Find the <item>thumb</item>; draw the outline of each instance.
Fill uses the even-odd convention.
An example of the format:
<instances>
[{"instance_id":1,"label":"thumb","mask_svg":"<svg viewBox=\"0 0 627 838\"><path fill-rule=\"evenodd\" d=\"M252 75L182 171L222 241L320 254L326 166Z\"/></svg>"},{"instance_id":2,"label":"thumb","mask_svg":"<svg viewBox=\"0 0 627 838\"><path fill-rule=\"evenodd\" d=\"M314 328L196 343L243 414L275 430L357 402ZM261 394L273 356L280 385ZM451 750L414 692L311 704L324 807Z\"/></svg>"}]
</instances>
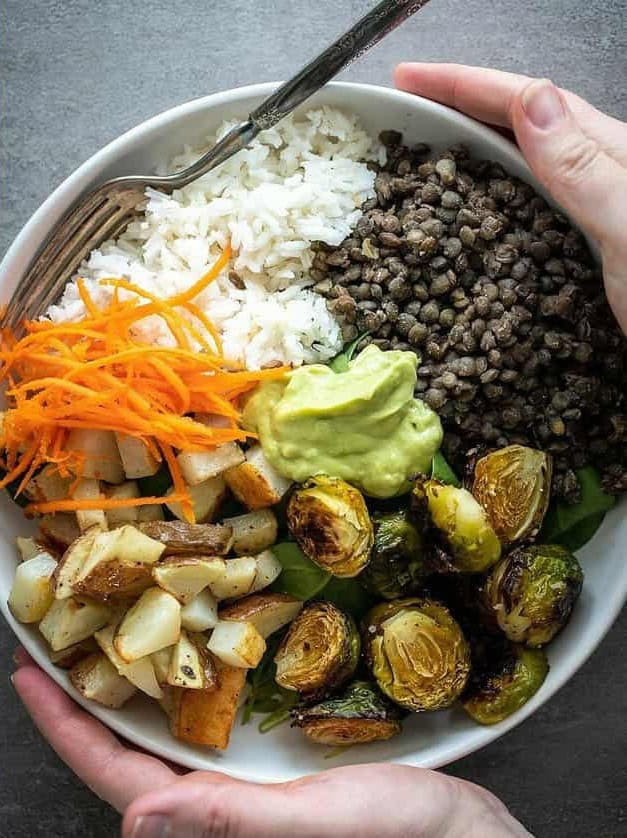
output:
<instances>
[{"instance_id":1,"label":"thumb","mask_svg":"<svg viewBox=\"0 0 627 838\"><path fill-rule=\"evenodd\" d=\"M194 772L168 786L138 798L127 808L123 823L123 838L273 838L369 838L400 838L411 835L433 838L444 835L459 836L468 834L468 824L481 824L482 838L529 838L529 834L509 813L503 804L485 790L464 781L422 769L380 764L337 768L290 783L266 786L231 779L213 772Z\"/></svg>"},{"instance_id":2,"label":"thumb","mask_svg":"<svg viewBox=\"0 0 627 838\"><path fill-rule=\"evenodd\" d=\"M140 797L127 808L123 821L122 838L204 838L208 836L228 836L232 838L272 838L277 835L289 834L289 823L282 822L287 812L272 787L267 788L234 780L213 772L194 772L167 787ZM278 828L274 831L273 826L283 827L284 831Z\"/></svg>"},{"instance_id":3,"label":"thumb","mask_svg":"<svg viewBox=\"0 0 627 838\"><path fill-rule=\"evenodd\" d=\"M574 221L597 240L602 249L614 250L621 238L627 185L627 170L605 152L597 141L586 135L569 107L564 95L549 79L532 80L514 99L511 106L512 126L522 152L536 176Z\"/></svg>"}]
</instances>

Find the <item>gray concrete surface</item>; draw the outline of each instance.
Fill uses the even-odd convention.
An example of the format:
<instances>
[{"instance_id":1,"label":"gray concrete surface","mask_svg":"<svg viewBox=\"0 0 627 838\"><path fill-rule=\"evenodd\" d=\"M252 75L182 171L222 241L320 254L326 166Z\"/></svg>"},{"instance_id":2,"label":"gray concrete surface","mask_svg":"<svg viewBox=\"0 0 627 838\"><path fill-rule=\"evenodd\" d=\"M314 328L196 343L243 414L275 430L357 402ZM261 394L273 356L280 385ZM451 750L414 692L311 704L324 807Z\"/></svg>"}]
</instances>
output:
<instances>
[{"instance_id":1,"label":"gray concrete surface","mask_svg":"<svg viewBox=\"0 0 627 838\"><path fill-rule=\"evenodd\" d=\"M185 100L228 87L285 76L368 7L368 0L221 0L149 0L145 3L99 0L0 0L0 255L47 194L82 161L115 136L149 116ZM537 836L614 838L627 835L627 727L624 714L627 685L623 637L627 628L625 613L593 657L553 701L522 726L488 748L449 767L450 772L485 785L501 797ZM429 7L349 71L346 78L388 85L395 61L414 58L467 62L551 77L619 117L627 118L626 0L434 0ZM0 837L29 838L36 836L110 836L117 833L119 818L76 780L38 736L8 682L14 638L0 625L0 822Z\"/></svg>"}]
</instances>

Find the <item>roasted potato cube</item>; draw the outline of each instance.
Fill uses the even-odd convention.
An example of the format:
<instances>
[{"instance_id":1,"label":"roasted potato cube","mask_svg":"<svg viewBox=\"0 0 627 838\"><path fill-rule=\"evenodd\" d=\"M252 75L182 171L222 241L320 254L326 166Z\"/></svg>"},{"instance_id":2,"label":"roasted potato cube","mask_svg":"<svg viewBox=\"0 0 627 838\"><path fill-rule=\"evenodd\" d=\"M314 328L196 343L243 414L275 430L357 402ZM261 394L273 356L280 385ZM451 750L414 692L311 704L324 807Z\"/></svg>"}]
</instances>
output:
<instances>
[{"instance_id":1,"label":"roasted potato cube","mask_svg":"<svg viewBox=\"0 0 627 838\"><path fill-rule=\"evenodd\" d=\"M115 649L125 663L131 663L165 647L174 645L179 639L181 628L181 606L175 597L158 587L154 587L145 591L139 599L126 614L119 627L113 641Z\"/></svg>"},{"instance_id":2,"label":"roasted potato cube","mask_svg":"<svg viewBox=\"0 0 627 838\"><path fill-rule=\"evenodd\" d=\"M100 653L95 653L76 664L71 670L69 675L72 685L86 698L113 709L117 709L123 706L136 692L136 687L119 674L104 654Z\"/></svg>"},{"instance_id":3,"label":"roasted potato cube","mask_svg":"<svg viewBox=\"0 0 627 838\"><path fill-rule=\"evenodd\" d=\"M138 516L137 520L140 524L146 522L158 522L164 520L163 508L161 504L147 504L137 508Z\"/></svg>"},{"instance_id":4,"label":"roasted potato cube","mask_svg":"<svg viewBox=\"0 0 627 838\"><path fill-rule=\"evenodd\" d=\"M134 526L128 525L117 529L118 537L115 548L116 554L130 562L144 562L148 564L152 564L160 559L165 551L164 545L158 540L150 537Z\"/></svg>"},{"instance_id":5,"label":"roasted potato cube","mask_svg":"<svg viewBox=\"0 0 627 838\"><path fill-rule=\"evenodd\" d=\"M214 628L218 621L218 602L208 589L204 589L193 599L182 608L181 615L182 627L193 632L202 632Z\"/></svg>"},{"instance_id":6,"label":"roasted potato cube","mask_svg":"<svg viewBox=\"0 0 627 838\"><path fill-rule=\"evenodd\" d=\"M66 669L70 669L76 664L91 654L99 651L99 647L93 637L90 637L85 640L64 649L56 651L49 650L49 657L52 663L59 668Z\"/></svg>"},{"instance_id":7,"label":"roasted potato cube","mask_svg":"<svg viewBox=\"0 0 627 838\"><path fill-rule=\"evenodd\" d=\"M45 502L61 500L68 498L70 493L69 491L73 481L72 477L62 477L55 466L51 464L44 467L30 482L26 491L27 495L35 502Z\"/></svg>"},{"instance_id":8,"label":"roasted potato cube","mask_svg":"<svg viewBox=\"0 0 627 838\"><path fill-rule=\"evenodd\" d=\"M152 585L152 566L164 552L164 546L130 525L125 525L118 529L97 534L87 559L78 574L73 584L74 590L98 599L107 599L113 597L127 597L140 594Z\"/></svg>"},{"instance_id":9,"label":"roasted potato cube","mask_svg":"<svg viewBox=\"0 0 627 838\"><path fill-rule=\"evenodd\" d=\"M195 486L221 474L228 469L243 463L245 459L243 451L234 441L219 446L212 451L184 452L180 453L177 458L181 471L186 482L190 486Z\"/></svg>"},{"instance_id":10,"label":"roasted potato cube","mask_svg":"<svg viewBox=\"0 0 627 838\"><path fill-rule=\"evenodd\" d=\"M19 556L21 561L25 561L45 552L45 548L36 542L34 538L18 537L16 539L16 544Z\"/></svg>"},{"instance_id":11,"label":"roasted potato cube","mask_svg":"<svg viewBox=\"0 0 627 838\"><path fill-rule=\"evenodd\" d=\"M262 551L271 546L277 541L278 525L274 512L270 509L261 509L247 514L224 519L223 524L232 528L233 534L233 551L239 555L253 555Z\"/></svg>"},{"instance_id":12,"label":"roasted potato cube","mask_svg":"<svg viewBox=\"0 0 627 838\"><path fill-rule=\"evenodd\" d=\"M240 557L223 561L223 573L209 585L212 594L219 600L241 597L251 592L257 573L257 563L253 557Z\"/></svg>"},{"instance_id":13,"label":"roasted potato cube","mask_svg":"<svg viewBox=\"0 0 627 838\"><path fill-rule=\"evenodd\" d=\"M263 637L251 622L241 621L219 621L212 633L207 647L209 651L229 666L248 668L253 668L258 665L265 651L266 645Z\"/></svg>"},{"instance_id":14,"label":"roasted potato cube","mask_svg":"<svg viewBox=\"0 0 627 838\"><path fill-rule=\"evenodd\" d=\"M217 414L205 413L196 413L194 418L198 422L208 427L219 428L228 428L232 426L232 422L228 417Z\"/></svg>"},{"instance_id":15,"label":"roasted potato cube","mask_svg":"<svg viewBox=\"0 0 627 838\"><path fill-rule=\"evenodd\" d=\"M273 583L278 577L282 570L282 566L271 550L266 550L255 557L256 566L257 568L255 578L250 593L254 593L264 589Z\"/></svg>"},{"instance_id":16,"label":"roasted potato cube","mask_svg":"<svg viewBox=\"0 0 627 838\"><path fill-rule=\"evenodd\" d=\"M142 507L121 507L106 510L106 520L111 528L127 523L131 524L139 520L139 511ZM108 498L122 500L138 498L140 495L137 483L134 481L127 481L116 486L111 486L106 489L105 493Z\"/></svg>"},{"instance_id":17,"label":"roasted potato cube","mask_svg":"<svg viewBox=\"0 0 627 838\"><path fill-rule=\"evenodd\" d=\"M114 432L104 430L80 428L70 431L66 444L66 450L79 452L84 458L83 469L83 477L96 479L115 484L121 483L126 479Z\"/></svg>"},{"instance_id":18,"label":"roasted potato cube","mask_svg":"<svg viewBox=\"0 0 627 838\"><path fill-rule=\"evenodd\" d=\"M138 689L152 697L158 699L162 698L162 691L157 680L155 669L151 656L144 657L132 663L125 663L120 657L114 647L113 642L119 621L115 621L95 633L94 637L99 647L113 665L118 673L124 677Z\"/></svg>"},{"instance_id":19,"label":"roasted potato cube","mask_svg":"<svg viewBox=\"0 0 627 838\"><path fill-rule=\"evenodd\" d=\"M82 641L94 634L98 630L108 623L111 617L111 610L107 605L84 598L76 597L71 599L55 600L39 624L39 630L53 651L59 651Z\"/></svg>"},{"instance_id":20,"label":"roasted potato cube","mask_svg":"<svg viewBox=\"0 0 627 838\"><path fill-rule=\"evenodd\" d=\"M77 521L81 532L86 532L92 528L96 527L102 530L107 530L107 519L102 509L91 509L87 510L77 510L76 515ZM85 478L80 480L74 489L72 497L77 500L91 500L96 501L104 497L98 480L91 478Z\"/></svg>"},{"instance_id":21,"label":"roasted potato cube","mask_svg":"<svg viewBox=\"0 0 627 838\"><path fill-rule=\"evenodd\" d=\"M45 547L51 551L54 555L62 555L65 551L81 534L76 517L75 513L58 513L43 516L39 525L40 539Z\"/></svg>"},{"instance_id":22,"label":"roasted potato cube","mask_svg":"<svg viewBox=\"0 0 627 838\"><path fill-rule=\"evenodd\" d=\"M191 498L196 523L204 523L215 518L226 495L226 485L222 476L217 476L197 485L188 487ZM166 504L171 513L180 520L186 520L181 504L174 502Z\"/></svg>"},{"instance_id":23,"label":"roasted potato cube","mask_svg":"<svg viewBox=\"0 0 627 838\"><path fill-rule=\"evenodd\" d=\"M170 664L166 681L169 685L188 689L211 690L217 688L217 677L214 663L206 648L206 639L201 635L188 634L186 631L182 631L178 643L173 647L170 659Z\"/></svg>"},{"instance_id":24,"label":"roasted potato cube","mask_svg":"<svg viewBox=\"0 0 627 838\"><path fill-rule=\"evenodd\" d=\"M91 552L97 534L95 530L84 534L74 541L65 551L58 564L54 574L55 588L55 596L57 600L69 598L75 593L74 585Z\"/></svg>"},{"instance_id":25,"label":"roasted potato cube","mask_svg":"<svg viewBox=\"0 0 627 838\"><path fill-rule=\"evenodd\" d=\"M237 499L247 507L252 510L265 508L278 503L292 483L282 476L270 465L262 451L261 446L257 444L248 449L245 462L225 472L224 477L228 486Z\"/></svg>"},{"instance_id":26,"label":"roasted potato cube","mask_svg":"<svg viewBox=\"0 0 627 838\"><path fill-rule=\"evenodd\" d=\"M167 558L152 568L152 574L155 581L159 586L173 595L184 605L190 602L207 586L223 577L224 573L224 560L216 557L188 556Z\"/></svg>"},{"instance_id":27,"label":"roasted potato cube","mask_svg":"<svg viewBox=\"0 0 627 838\"><path fill-rule=\"evenodd\" d=\"M54 600L52 577L57 564L56 560L46 553L42 553L18 565L8 600L8 607L15 618L22 623L32 623L39 622L44 616Z\"/></svg>"},{"instance_id":28,"label":"roasted potato cube","mask_svg":"<svg viewBox=\"0 0 627 838\"><path fill-rule=\"evenodd\" d=\"M143 533L165 545L164 556L177 555L193 555L216 556L227 555L232 545L232 528L218 524L192 524L182 521L158 522L142 523L139 528Z\"/></svg>"},{"instance_id":29,"label":"roasted potato cube","mask_svg":"<svg viewBox=\"0 0 627 838\"><path fill-rule=\"evenodd\" d=\"M167 711L170 718L170 731L178 739L189 743L213 747L224 751L228 746L231 732L237 714L240 695L246 683L246 670L222 665L217 661L219 687L213 691L197 690L173 689L168 696Z\"/></svg>"},{"instance_id":30,"label":"roasted potato cube","mask_svg":"<svg viewBox=\"0 0 627 838\"><path fill-rule=\"evenodd\" d=\"M159 468L159 462L154 458L145 442L142 439L125 434L120 433L116 433L115 437L124 472L127 479L131 480L151 476L155 474Z\"/></svg>"},{"instance_id":31,"label":"roasted potato cube","mask_svg":"<svg viewBox=\"0 0 627 838\"><path fill-rule=\"evenodd\" d=\"M287 594L279 593L272 593L268 594L255 594L222 607L219 611L219 621L245 621L251 623L261 635L265 639L278 630L291 622L299 614L303 607L303 602Z\"/></svg>"},{"instance_id":32,"label":"roasted potato cube","mask_svg":"<svg viewBox=\"0 0 627 838\"><path fill-rule=\"evenodd\" d=\"M174 645L156 651L150 656L154 669L157 681L161 687L167 685L167 679L170 667L170 663L173 651L175 647ZM162 690L162 698L165 698L165 691Z\"/></svg>"}]
</instances>

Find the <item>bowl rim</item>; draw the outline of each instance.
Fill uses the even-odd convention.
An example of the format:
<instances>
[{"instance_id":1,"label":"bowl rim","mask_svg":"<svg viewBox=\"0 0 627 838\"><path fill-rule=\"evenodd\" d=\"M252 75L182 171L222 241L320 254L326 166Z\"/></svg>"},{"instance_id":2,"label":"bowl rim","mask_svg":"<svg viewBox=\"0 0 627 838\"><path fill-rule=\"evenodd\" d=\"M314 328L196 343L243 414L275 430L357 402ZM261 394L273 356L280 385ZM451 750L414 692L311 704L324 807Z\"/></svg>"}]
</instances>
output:
<instances>
[{"instance_id":1,"label":"bowl rim","mask_svg":"<svg viewBox=\"0 0 627 838\"><path fill-rule=\"evenodd\" d=\"M191 100L163 111L134 126L102 147L69 174L39 206L26 222L9 247L0 263L0 293L23 248L31 237L42 240L51 224L44 224L49 215L56 216L86 187L99 182L98 175L111 157L156 128L167 130L170 123L192 114L253 97L263 97L274 91L280 82L262 82L221 91ZM436 755L421 760L417 751L389 760L393 763L431 768L439 768L479 750L519 725L560 690L589 658L612 626L627 599L627 574L622 585L615 585L604 602L603 620L592 635L562 667L562 672L517 712L501 723L488 727L478 726L472 736L464 736L462 742L440 742ZM34 638L30 627L18 623L9 611L3 597L0 601L0 610L11 629L38 665L82 707L116 733L138 746L165 759L180 761L181 756L173 756L171 749L138 731L119 714L85 699L69 684L65 671L54 666L45 655L43 648ZM516 146L494 129L448 107L424 98L386 86L354 82L331 82L326 86L346 91L359 90L394 99L413 110L417 106L427 113L444 115L470 130L479 142L484 142L517 164L538 190L537 181ZM286 776L267 775L261 776L253 770L244 770L224 764L213 768L239 779L267 783L286 781ZM192 769L208 770L206 759L189 750L180 763ZM37 232L43 224L45 228L42 236ZM548 199L546 190L540 190Z\"/></svg>"}]
</instances>

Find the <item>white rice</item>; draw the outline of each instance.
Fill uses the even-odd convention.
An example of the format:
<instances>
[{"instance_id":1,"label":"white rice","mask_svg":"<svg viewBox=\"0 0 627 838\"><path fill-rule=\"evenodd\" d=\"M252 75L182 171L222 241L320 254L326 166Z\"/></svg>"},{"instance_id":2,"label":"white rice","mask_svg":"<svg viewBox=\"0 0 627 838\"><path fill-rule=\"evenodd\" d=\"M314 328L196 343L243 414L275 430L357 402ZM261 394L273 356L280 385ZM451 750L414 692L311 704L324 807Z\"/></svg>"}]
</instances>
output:
<instances>
[{"instance_id":1,"label":"white rice","mask_svg":"<svg viewBox=\"0 0 627 838\"><path fill-rule=\"evenodd\" d=\"M79 272L96 301L103 304L112 294L112 289L97 282L104 277L125 277L149 292L165 297L187 288L209 269L229 238L237 254L231 267L236 284L225 274L195 300L221 332L225 354L253 369L279 362L296 364L326 360L338 352L342 342L338 324L328 312L324 300L307 288L313 256L311 242L320 241L337 246L349 233L361 215L360 205L373 195L374 175L363 161L382 160L383 151L360 127L356 118L330 108L314 109L298 120L291 118L263 134L246 150L192 184L168 196L148 189L145 215L127 229L117 241L107 242L90 256ZM50 308L47 315L55 321L79 319L85 312L74 280L69 282L59 303ZM137 338L150 343L169 344L173 339L162 319L154 317L138 323ZM167 166L167 172L187 167L215 142L212 136L203 148L187 148ZM219 138L232 126L224 124L218 133Z\"/></svg>"}]
</instances>

